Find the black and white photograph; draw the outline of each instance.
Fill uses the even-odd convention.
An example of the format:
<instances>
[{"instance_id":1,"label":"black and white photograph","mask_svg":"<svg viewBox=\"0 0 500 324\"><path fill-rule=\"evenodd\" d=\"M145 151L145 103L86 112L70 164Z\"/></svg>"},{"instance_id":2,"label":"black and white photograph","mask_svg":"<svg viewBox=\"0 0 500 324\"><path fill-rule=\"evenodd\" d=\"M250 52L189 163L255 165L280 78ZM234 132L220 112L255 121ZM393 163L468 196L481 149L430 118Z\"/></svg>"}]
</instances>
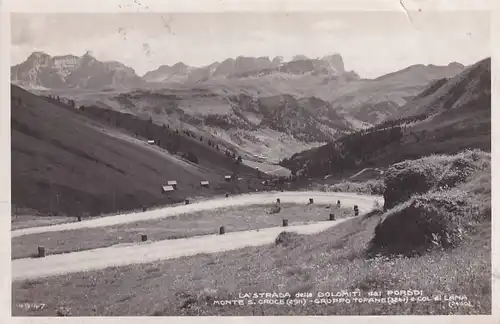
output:
<instances>
[{"instance_id":1,"label":"black and white photograph","mask_svg":"<svg viewBox=\"0 0 500 324\"><path fill-rule=\"evenodd\" d=\"M492 295L491 102L491 12L486 10L424 10L398 3L395 10L363 11L245 11L197 12L147 11L139 1L122 1L139 8L136 12L10 12L10 71L11 312L13 317L164 316L283 316L492 315L494 303Z\"/></svg>"}]
</instances>

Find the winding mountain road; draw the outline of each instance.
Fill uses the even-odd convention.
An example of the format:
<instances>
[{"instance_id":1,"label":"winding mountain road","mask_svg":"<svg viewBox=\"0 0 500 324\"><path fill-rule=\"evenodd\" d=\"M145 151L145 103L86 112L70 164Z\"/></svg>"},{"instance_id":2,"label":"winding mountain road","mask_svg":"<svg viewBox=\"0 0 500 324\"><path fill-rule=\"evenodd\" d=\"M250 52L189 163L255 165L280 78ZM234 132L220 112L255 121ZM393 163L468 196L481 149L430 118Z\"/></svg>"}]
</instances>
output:
<instances>
[{"instance_id":1,"label":"winding mountain road","mask_svg":"<svg viewBox=\"0 0 500 324\"><path fill-rule=\"evenodd\" d=\"M181 214L221 208L250 205L275 203L278 197L282 203L308 203L309 198L313 198L315 203L324 204L336 204L337 200L341 201L342 206L351 206L358 205L361 214L362 213L372 209L376 200L383 205L383 198L378 196L362 195L351 193L312 191L302 192L298 191L286 192L271 191L265 192L245 194L226 198L217 198L186 205L182 205L141 212L135 212L117 215L94 218L77 222L65 223L53 225L19 229L11 232L11 237L40 233L61 231L85 228L93 228L111 226L139 221L159 219L175 216Z\"/></svg>"},{"instance_id":2,"label":"winding mountain road","mask_svg":"<svg viewBox=\"0 0 500 324\"><path fill-rule=\"evenodd\" d=\"M349 219L334 220L311 224L268 228L257 230L233 232L222 235L210 235L181 239L133 244L121 244L105 248L47 256L43 258L31 258L12 260L12 280L23 280L47 277L133 264L149 263L157 261L205 253L212 253L238 249L250 246L257 246L272 243L283 230L296 232L302 234L314 234L341 223ZM105 217L79 222L24 229L13 231L16 236L47 232L54 232L79 228L91 228L108 226L141 220L164 218L188 212L214 209L224 207L250 205L268 203L274 203L278 197L282 203L307 203L310 197L314 199L314 203L327 204L334 204L340 199L342 206L349 206L358 205L361 215L373 209L375 202L383 204L382 197L342 193L308 192L266 192L268 193L248 194L222 199L218 198L189 205L185 205L144 212Z\"/></svg>"}]
</instances>

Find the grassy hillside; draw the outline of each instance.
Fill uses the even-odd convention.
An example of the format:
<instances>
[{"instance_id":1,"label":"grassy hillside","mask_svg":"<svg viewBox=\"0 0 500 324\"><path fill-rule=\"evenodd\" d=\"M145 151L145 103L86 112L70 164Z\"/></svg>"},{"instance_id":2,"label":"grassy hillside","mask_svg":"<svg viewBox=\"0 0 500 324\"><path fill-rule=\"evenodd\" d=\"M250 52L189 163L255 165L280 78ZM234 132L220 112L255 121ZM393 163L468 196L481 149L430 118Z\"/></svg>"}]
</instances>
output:
<instances>
[{"instance_id":1,"label":"grassy hillside","mask_svg":"<svg viewBox=\"0 0 500 324\"><path fill-rule=\"evenodd\" d=\"M421 94L402 108L402 114L399 119L387 121L374 127L345 136L334 142L321 147L302 152L282 161L282 165L299 174L307 176L320 176L328 174L347 174L367 167L384 166L397 162L429 155L442 153L453 154L468 148L476 148L491 151L491 59L484 59L455 77L447 81L432 82Z\"/></svg>"},{"instance_id":2,"label":"grassy hillside","mask_svg":"<svg viewBox=\"0 0 500 324\"><path fill-rule=\"evenodd\" d=\"M155 141L155 145L166 150L172 154L180 156L192 156L197 165L215 171L224 172L224 174L236 172L241 175L249 175L254 176L258 175L255 169L238 162L235 152L224 149L221 143L214 140L205 138L187 130L181 130L173 128L167 125L159 125L152 122L152 120L144 120L130 114L125 114L108 109L104 109L93 106L79 107L82 114L111 127L116 128L132 135L144 141L151 140Z\"/></svg>"},{"instance_id":3,"label":"grassy hillside","mask_svg":"<svg viewBox=\"0 0 500 324\"><path fill-rule=\"evenodd\" d=\"M36 96L13 85L11 91L12 202L14 211L29 208L31 212L43 215L60 215L99 214L178 202L190 197L245 191L263 187L257 178L257 173L251 168L236 164L234 157L229 157L205 144L200 144L198 139L188 139L177 134L175 138L160 126L134 119L122 118L124 126L137 129L140 134L146 128L152 137L165 143L164 147L168 149L173 142L186 159L159 147L146 144L145 140L128 135L113 126L90 119L80 112L62 103ZM247 175L244 181L230 184L224 181L224 175L240 172ZM178 191L162 195L161 188L169 180L178 180ZM212 188L204 189L200 188L200 180L209 180Z\"/></svg>"}]
</instances>

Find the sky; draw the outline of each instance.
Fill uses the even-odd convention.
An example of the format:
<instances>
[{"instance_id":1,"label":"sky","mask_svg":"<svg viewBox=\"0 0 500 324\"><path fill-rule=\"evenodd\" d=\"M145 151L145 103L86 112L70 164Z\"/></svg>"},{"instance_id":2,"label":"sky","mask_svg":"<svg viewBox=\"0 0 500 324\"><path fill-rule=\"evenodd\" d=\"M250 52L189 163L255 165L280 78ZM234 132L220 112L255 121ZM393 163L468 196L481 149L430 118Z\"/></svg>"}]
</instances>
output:
<instances>
[{"instance_id":1,"label":"sky","mask_svg":"<svg viewBox=\"0 0 500 324\"><path fill-rule=\"evenodd\" d=\"M454 61L468 65L490 56L490 14L486 11L415 11L408 13L394 10L390 11L316 12L272 13L261 12L175 13L12 13L11 18L11 65L21 63L34 51L42 51L54 56L72 54L79 56L89 51L98 59L119 61L133 68L140 75L164 65L172 65L180 61L192 66L202 66L231 57L246 56L283 56L285 60L300 54L313 58L336 53L342 54L346 69L356 71L361 77L372 78L401 69L414 64L426 64L445 65Z\"/></svg>"}]
</instances>

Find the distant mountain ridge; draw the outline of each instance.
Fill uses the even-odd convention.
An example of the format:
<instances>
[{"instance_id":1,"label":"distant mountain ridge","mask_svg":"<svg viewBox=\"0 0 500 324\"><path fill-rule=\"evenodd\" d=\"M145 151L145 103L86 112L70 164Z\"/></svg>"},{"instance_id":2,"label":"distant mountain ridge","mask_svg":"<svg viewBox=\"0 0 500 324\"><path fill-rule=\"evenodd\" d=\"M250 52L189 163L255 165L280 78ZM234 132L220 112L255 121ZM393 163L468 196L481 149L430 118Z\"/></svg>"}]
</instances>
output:
<instances>
[{"instance_id":1,"label":"distant mountain ridge","mask_svg":"<svg viewBox=\"0 0 500 324\"><path fill-rule=\"evenodd\" d=\"M122 63L114 61L103 62L96 59L88 52L81 56L70 55L58 56L51 56L43 52L33 52L24 62L11 67L11 82L27 89L87 89L96 90L134 88L156 86L161 86L165 83L173 83L177 84L213 82L262 78L267 78L267 82L278 82L286 84L295 82L293 78L305 78L301 87L306 87L310 77L321 79L320 92L332 81L331 87L336 87L335 80L354 81L364 81L353 71L347 71L342 56L338 53L316 58L309 58L303 55L297 55L287 62L280 55L271 59L265 56L255 57L241 56L226 59L221 62L217 61L202 67L193 67L181 62L171 65L161 65L156 69L148 72L141 76L137 75L134 69ZM454 62L446 66L424 65L414 65L369 81L391 83L411 81L412 83L425 84L431 80L447 77L451 77L465 69L462 64ZM310 92L304 96L314 95L328 101L334 101L319 95ZM396 102L396 107L405 102ZM375 117L372 121L379 119Z\"/></svg>"},{"instance_id":2,"label":"distant mountain ridge","mask_svg":"<svg viewBox=\"0 0 500 324\"><path fill-rule=\"evenodd\" d=\"M238 56L237 58L230 58L201 67L193 67L181 62L171 65L161 65L157 69L149 71L142 76L137 75L134 69L116 61L99 61L88 52L81 56L72 55L52 56L43 52L34 52L23 62L11 67L11 82L28 89L65 89L69 88L86 89L120 88L145 86L149 83L176 82L202 82L212 79L224 79L254 77L276 73L283 73L291 75L303 75L309 73L316 75L330 75L338 76L346 73L343 60L340 54L334 54L315 59L310 59L302 55L298 55L288 62L284 62L283 57L277 56L271 59L265 56L257 57ZM351 71L351 75L357 75Z\"/></svg>"},{"instance_id":3,"label":"distant mountain ridge","mask_svg":"<svg viewBox=\"0 0 500 324\"><path fill-rule=\"evenodd\" d=\"M299 75L307 73L340 75L346 72L343 60L340 54L333 54L316 59L310 59L302 55L298 55L288 62L284 62L282 57L276 56L272 60L267 56L253 57L240 56L236 58L228 58L221 62L214 62L206 66L200 67L191 67L186 65L182 62L177 63L173 66L163 65L152 71L147 72L143 77L147 82L161 82L179 80L194 82L201 82L206 81L212 78L237 78L270 74L274 72L279 72L288 73L294 75ZM181 64L184 68L181 70L174 68Z\"/></svg>"},{"instance_id":4,"label":"distant mountain ridge","mask_svg":"<svg viewBox=\"0 0 500 324\"><path fill-rule=\"evenodd\" d=\"M145 83L143 79L135 73L135 70L117 61L102 62L96 59L88 52L80 57L74 55L56 56L53 57L43 52L34 52L23 62L17 65L11 67L11 81L16 84L29 88L62 89L69 88L92 89L100 89L108 87L131 87L140 86Z\"/></svg>"},{"instance_id":5,"label":"distant mountain ridge","mask_svg":"<svg viewBox=\"0 0 500 324\"><path fill-rule=\"evenodd\" d=\"M406 75L411 74L413 78L436 79L441 77L444 75L455 75L459 72L465 69L465 67L463 64L456 62L452 62L445 66L439 66L431 64L428 65L420 64L413 65L401 70L383 75L377 78L373 79L373 81L378 81L390 79L395 80L399 78L404 80L406 79Z\"/></svg>"}]
</instances>

